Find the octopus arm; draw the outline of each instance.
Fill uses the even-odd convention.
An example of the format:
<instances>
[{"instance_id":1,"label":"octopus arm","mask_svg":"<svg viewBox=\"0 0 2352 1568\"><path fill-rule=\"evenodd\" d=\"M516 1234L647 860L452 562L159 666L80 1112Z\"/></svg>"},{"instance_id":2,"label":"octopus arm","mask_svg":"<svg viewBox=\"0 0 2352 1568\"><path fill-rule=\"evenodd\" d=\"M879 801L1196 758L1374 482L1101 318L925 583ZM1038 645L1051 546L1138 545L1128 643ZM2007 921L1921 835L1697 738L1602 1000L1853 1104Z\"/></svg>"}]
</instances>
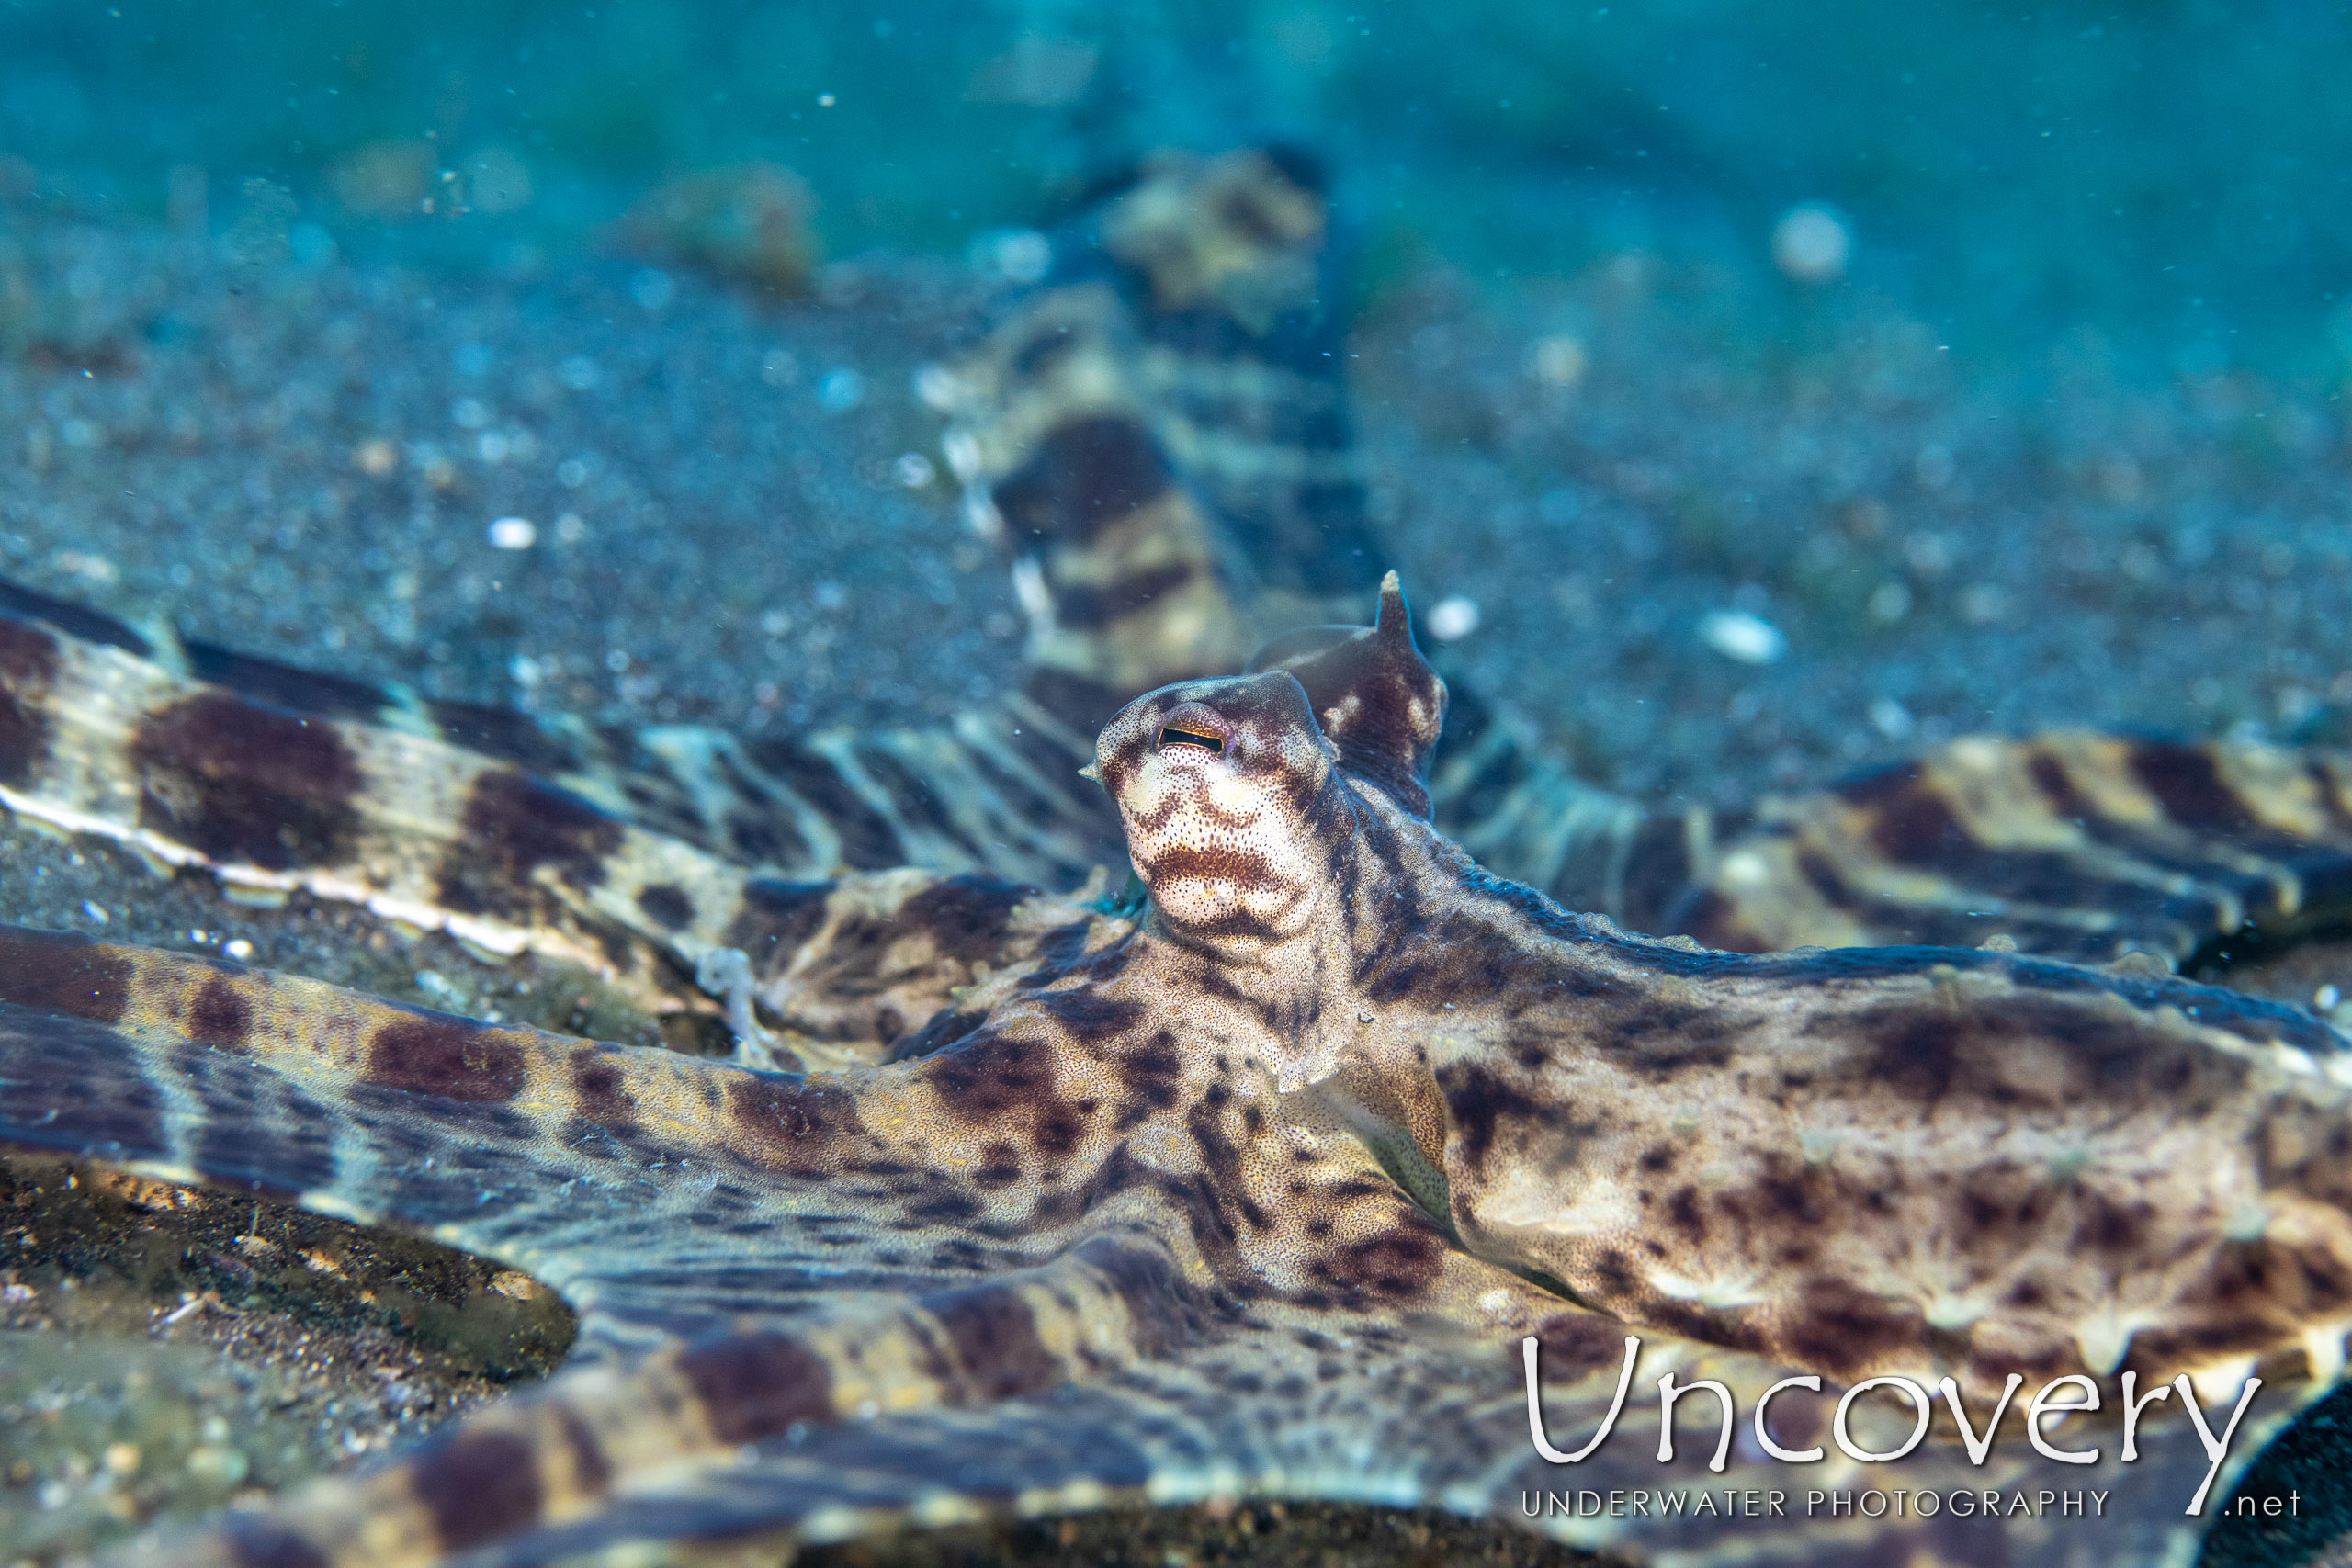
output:
<instances>
[{"instance_id":1,"label":"octopus arm","mask_svg":"<svg viewBox=\"0 0 2352 1568\"><path fill-rule=\"evenodd\" d=\"M2352 763L2339 751L2219 741L2183 743L2084 730L1964 738L1822 790L1769 797L1739 809L1646 809L1573 779L1503 716L1458 699L1459 718L1440 747L1435 782L1438 822L1497 873L1541 888L1566 907L1605 913L1631 930L1690 936L1712 947L1743 952L1902 944L1978 946L1991 942L2075 962L2107 963L2136 953L2180 968L2211 968L2352 919Z\"/></svg>"},{"instance_id":2,"label":"octopus arm","mask_svg":"<svg viewBox=\"0 0 2352 1568\"><path fill-rule=\"evenodd\" d=\"M920 1183L877 1196L882 1220L835 1220L845 1168L883 1164L876 1114L842 1079L744 1071L665 1051L600 1043L391 1004L316 982L210 960L19 928L0 928L0 1144L81 1156L155 1178L264 1195L350 1220L414 1231L533 1273L582 1312L584 1343L638 1342L728 1318L737 1292L789 1303L795 1290L840 1284L842 1259L889 1222L910 1224L926 1200ZM876 1268L868 1283L896 1282L898 1273Z\"/></svg>"},{"instance_id":3,"label":"octopus arm","mask_svg":"<svg viewBox=\"0 0 2352 1568\"><path fill-rule=\"evenodd\" d=\"M489 1549L482 1561L531 1563L707 1541L772 1551L894 1530L1139 1506L1279 1498L1429 1507L1501 1519L1620 1561L1682 1564L1856 1564L1888 1562L2046 1568L2078 1561L2086 1531L2096 1529L2100 1561L2128 1566L2183 1560L2198 1523L2181 1512L2208 1464L2191 1433L2144 1434L2137 1461L2068 1467L2040 1458L2012 1431L1980 1466L1942 1435L1894 1463L1782 1463L1760 1450L1750 1429L1753 1403L1789 1370L1656 1334L1643 1337L1639 1381L1606 1441L1577 1466L1548 1463L1531 1449L1519 1355L1466 1323L1415 1324L1276 1309L1102 1380L842 1421L785 1416L810 1398L811 1369L772 1347L756 1356L739 1339L703 1345L616 1380L585 1373L469 1421L389 1467L311 1487L268 1514L232 1517L213 1536L170 1543L172 1563L429 1562ZM1579 1444L1610 1417L1621 1325L1568 1313L1546 1331L1542 1413L1555 1434ZM1682 1403L1673 1462L1658 1461L1657 1377L1722 1382L1738 1411L1725 1466L1713 1470L1720 1406L1707 1391ZM1771 1407L1777 1437L1791 1443L1824 1438L1838 1389L1781 1395ZM1865 1399L1848 1423L1858 1447L1894 1448L1912 1426L1906 1406L1882 1410ZM670 1461L638 1472L624 1462L632 1442ZM728 1426L764 1404L769 1426ZM677 1427L707 1439L685 1460ZM1938 1495L1932 1516L1910 1508L1923 1492ZM1618 1502L1578 1510L1578 1493ZM1899 1489L1908 1517L1889 1517Z\"/></svg>"}]
</instances>

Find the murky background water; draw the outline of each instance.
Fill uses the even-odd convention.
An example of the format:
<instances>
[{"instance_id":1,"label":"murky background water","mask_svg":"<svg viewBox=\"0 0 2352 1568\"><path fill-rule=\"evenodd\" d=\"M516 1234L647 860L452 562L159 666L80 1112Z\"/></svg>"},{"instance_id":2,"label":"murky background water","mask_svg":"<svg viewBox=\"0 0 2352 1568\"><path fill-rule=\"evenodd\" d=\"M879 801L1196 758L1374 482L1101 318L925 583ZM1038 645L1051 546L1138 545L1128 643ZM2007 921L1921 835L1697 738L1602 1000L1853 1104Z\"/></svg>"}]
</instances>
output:
<instances>
[{"instance_id":1,"label":"murky background water","mask_svg":"<svg viewBox=\"0 0 2352 1568\"><path fill-rule=\"evenodd\" d=\"M2235 367L2330 378L2352 349L2335 309L2352 245L2352 118L2338 85L2352 30L2339 7L2293 4L2027 5L1609 6L1304 0L1261 4L697 5L89 5L28 0L1 16L0 140L15 215L74 213L291 231L298 252L445 256L475 266L567 260L654 181L747 158L775 159L809 182L820 237L836 255L888 246L954 256L988 226L1014 224L1123 150L1285 133L1327 151L1375 264L1368 288L1441 260L1484 280L1533 281L1629 247L1710 256L1734 270L1768 270L1763 237L1793 204L1829 202L1851 219L1850 288L1887 290L1955 335L1954 349L2027 357L2063 332L2089 331L2146 369ZM1786 323L1758 310L1759 336Z\"/></svg>"}]
</instances>

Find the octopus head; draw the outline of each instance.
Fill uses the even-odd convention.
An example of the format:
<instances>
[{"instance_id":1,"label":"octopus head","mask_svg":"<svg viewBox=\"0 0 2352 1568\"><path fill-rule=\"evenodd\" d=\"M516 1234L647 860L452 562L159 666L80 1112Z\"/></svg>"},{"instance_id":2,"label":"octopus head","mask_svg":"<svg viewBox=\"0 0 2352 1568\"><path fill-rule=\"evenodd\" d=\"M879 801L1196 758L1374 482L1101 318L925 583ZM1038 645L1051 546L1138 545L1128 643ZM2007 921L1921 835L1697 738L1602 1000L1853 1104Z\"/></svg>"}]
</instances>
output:
<instances>
[{"instance_id":1,"label":"octopus head","mask_svg":"<svg viewBox=\"0 0 2352 1568\"><path fill-rule=\"evenodd\" d=\"M1277 943L1299 935L1312 920L1350 816L1335 779L1336 750L1319 729L1303 687L1289 672L1277 671L1235 678L1180 682L1140 696L1115 716L1098 739L1096 770L1122 814L1132 863L1150 892L1157 915L1174 931L1191 937Z\"/></svg>"}]
</instances>

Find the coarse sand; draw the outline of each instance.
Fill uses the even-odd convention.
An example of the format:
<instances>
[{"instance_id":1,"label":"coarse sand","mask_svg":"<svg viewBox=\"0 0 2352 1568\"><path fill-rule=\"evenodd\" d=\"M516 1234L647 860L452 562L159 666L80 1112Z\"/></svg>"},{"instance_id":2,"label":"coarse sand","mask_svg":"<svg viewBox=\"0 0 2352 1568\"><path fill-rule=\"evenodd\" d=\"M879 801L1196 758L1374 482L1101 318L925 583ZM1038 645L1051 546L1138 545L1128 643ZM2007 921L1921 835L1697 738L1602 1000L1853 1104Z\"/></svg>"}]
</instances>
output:
<instances>
[{"instance_id":1,"label":"coarse sand","mask_svg":"<svg viewBox=\"0 0 2352 1568\"><path fill-rule=\"evenodd\" d=\"M514 276L267 258L159 230L58 224L13 231L0 258L0 576L274 659L481 702L762 731L941 717L1015 678L1021 629L1001 562L964 529L915 373L977 331L997 301L989 287L939 263L883 255L835 265L796 303L603 261ZM2332 393L2230 375L2127 385L2097 338L2060 333L2036 365L1956 365L1931 326L1883 298L1785 294L1706 260L1630 254L1572 276L1491 289L1430 269L1363 300L1351 351L1375 513L1419 605L1450 600L1448 668L1520 711L1590 778L1644 798L1724 801L1826 779L1953 734L2077 723L2306 740L2342 739L2352 704L2352 567L2346 410ZM74 1163L8 1156L0 1178L0 1562L67 1561L150 1518L175 1518L376 1452L554 1364L570 1332L562 1309L532 1282L470 1258L264 1204L130 1182ZM197 875L163 881L110 847L0 823L0 918L282 966L402 999L647 1043L660 1031L579 975L526 959L505 967L337 906L242 907ZM1375 1509L1260 1505L932 1534L807 1554L824 1563L1526 1563L1581 1560L1502 1528ZM2326 1500L2335 1511L2216 1538L2207 1562L2303 1562L2352 1525L2335 1399L2312 1413L2249 1485ZM2299 1004L2352 976L2344 945L2322 943L2231 972L2231 981ZM1725 637L1733 615L1778 635Z\"/></svg>"}]
</instances>

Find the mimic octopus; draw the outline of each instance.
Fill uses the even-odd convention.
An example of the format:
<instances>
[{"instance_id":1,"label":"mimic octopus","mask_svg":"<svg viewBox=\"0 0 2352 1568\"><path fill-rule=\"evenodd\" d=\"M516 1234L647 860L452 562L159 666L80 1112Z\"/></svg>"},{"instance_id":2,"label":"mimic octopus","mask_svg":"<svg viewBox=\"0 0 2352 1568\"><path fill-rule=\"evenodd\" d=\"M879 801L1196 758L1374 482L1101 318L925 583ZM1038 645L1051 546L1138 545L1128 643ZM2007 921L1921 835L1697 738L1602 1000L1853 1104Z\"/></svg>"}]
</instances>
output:
<instances>
[{"instance_id":1,"label":"mimic octopus","mask_svg":"<svg viewBox=\"0 0 2352 1568\"><path fill-rule=\"evenodd\" d=\"M1071 222L1054 273L941 386L973 525L1008 547L1034 625L1025 685L941 729L748 740L678 727L630 737L312 675L0 586L0 804L263 898L300 892L582 968L734 1040L724 1061L442 1015L210 957L0 929L0 1141L417 1232L532 1274L579 1314L570 1366L384 1463L130 1549L125 1560L303 1568L520 1562L828 1540L916 1524L1249 1495L1437 1505L1654 1562L2178 1562L2260 1441L2340 1376L2352 1311L2352 1054L2324 1021L2169 972L2218 940L2340 918L2352 771L2330 755L2073 734L1956 742L1900 769L1730 816L1645 810L1579 784L1423 659L1363 516L1336 368L1323 190L1303 159L1274 148L1148 164ZM1876 1489L1972 1503L1875 1515L1804 1501ZM2096 1493L2096 1521L2032 1500ZM1088 868L1125 859L1126 896Z\"/></svg>"}]
</instances>

